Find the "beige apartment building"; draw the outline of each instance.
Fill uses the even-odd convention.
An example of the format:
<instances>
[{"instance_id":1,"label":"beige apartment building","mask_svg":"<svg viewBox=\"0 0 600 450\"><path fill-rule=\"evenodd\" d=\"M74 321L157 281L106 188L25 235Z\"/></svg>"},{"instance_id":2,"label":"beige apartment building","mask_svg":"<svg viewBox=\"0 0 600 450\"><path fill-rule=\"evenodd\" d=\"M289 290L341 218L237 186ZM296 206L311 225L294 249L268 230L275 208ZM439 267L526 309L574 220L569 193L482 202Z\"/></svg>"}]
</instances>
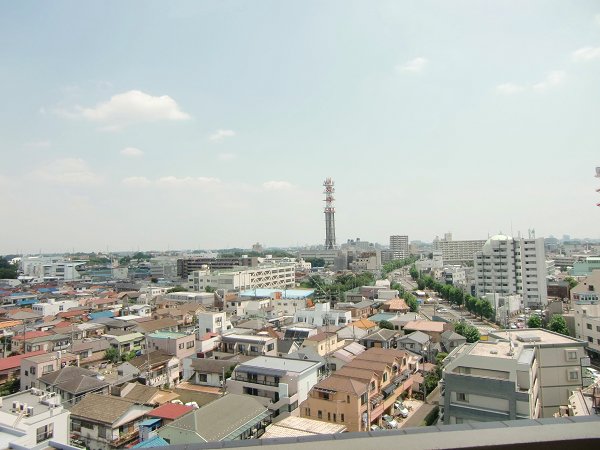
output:
<instances>
[{"instance_id":1,"label":"beige apartment building","mask_svg":"<svg viewBox=\"0 0 600 450\"><path fill-rule=\"evenodd\" d=\"M586 341L588 345L587 350L590 356L595 359L600 359L600 303L599 299L600 291L600 270L594 270L589 276L579 282L579 284L571 290L571 300L574 310L575 332L575 337Z\"/></svg>"}]
</instances>

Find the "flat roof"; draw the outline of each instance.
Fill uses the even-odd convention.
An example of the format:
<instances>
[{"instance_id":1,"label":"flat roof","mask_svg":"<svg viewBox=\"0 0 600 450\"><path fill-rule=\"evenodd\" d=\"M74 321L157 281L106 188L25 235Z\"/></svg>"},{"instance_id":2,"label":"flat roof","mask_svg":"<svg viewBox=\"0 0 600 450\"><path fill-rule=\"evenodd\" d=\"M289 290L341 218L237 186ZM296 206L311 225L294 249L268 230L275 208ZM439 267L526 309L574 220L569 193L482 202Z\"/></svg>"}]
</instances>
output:
<instances>
[{"instance_id":1,"label":"flat roof","mask_svg":"<svg viewBox=\"0 0 600 450\"><path fill-rule=\"evenodd\" d=\"M499 330L490 332L490 336L505 340L512 339L513 341L517 341L519 336L530 336L540 339L536 342L518 342L523 345L532 344L563 344L572 345L585 343L584 341L547 330L539 328L526 328L528 329L512 330Z\"/></svg>"},{"instance_id":2,"label":"flat roof","mask_svg":"<svg viewBox=\"0 0 600 450\"><path fill-rule=\"evenodd\" d=\"M290 359L277 357L260 356L242 363L238 366L246 368L255 367L258 369L268 369L300 373L315 366L320 364L319 362L307 360Z\"/></svg>"},{"instance_id":3,"label":"flat roof","mask_svg":"<svg viewBox=\"0 0 600 450\"><path fill-rule=\"evenodd\" d=\"M469 355L495 358L510 359L515 359L518 353L517 349L513 350L511 355L511 348L508 341L488 342L484 342L480 341L471 346L469 353Z\"/></svg>"},{"instance_id":4,"label":"flat roof","mask_svg":"<svg viewBox=\"0 0 600 450\"><path fill-rule=\"evenodd\" d=\"M268 289L262 288L260 289L254 289L242 291L239 295L242 297L272 297L276 292L281 293L282 299L299 299L306 298L310 296L315 292L314 289Z\"/></svg>"},{"instance_id":5,"label":"flat roof","mask_svg":"<svg viewBox=\"0 0 600 450\"><path fill-rule=\"evenodd\" d=\"M184 333L174 332L170 332L158 331L148 335L148 337L156 338L161 339L177 339L182 337L191 336L189 335Z\"/></svg>"}]
</instances>

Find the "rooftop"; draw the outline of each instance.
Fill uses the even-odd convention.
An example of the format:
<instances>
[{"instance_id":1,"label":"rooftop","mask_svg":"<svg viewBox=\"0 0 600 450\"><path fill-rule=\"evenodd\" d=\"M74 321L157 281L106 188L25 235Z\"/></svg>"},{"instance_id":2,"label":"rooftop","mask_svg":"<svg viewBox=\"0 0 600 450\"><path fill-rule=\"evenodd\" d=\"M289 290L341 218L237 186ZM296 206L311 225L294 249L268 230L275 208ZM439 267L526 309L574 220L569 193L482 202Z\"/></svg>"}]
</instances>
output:
<instances>
[{"instance_id":1,"label":"rooftop","mask_svg":"<svg viewBox=\"0 0 600 450\"><path fill-rule=\"evenodd\" d=\"M516 359L517 352L513 349L512 349L508 341L488 342L481 341L473 344L468 352L471 355L476 356L496 358L507 359Z\"/></svg>"},{"instance_id":2,"label":"rooftop","mask_svg":"<svg viewBox=\"0 0 600 450\"><path fill-rule=\"evenodd\" d=\"M240 297L259 297L264 298L269 297L273 297L275 293L280 293L282 299L298 299L307 298L314 293L314 289L289 289L285 290L279 289L254 289L240 292Z\"/></svg>"},{"instance_id":3,"label":"rooftop","mask_svg":"<svg viewBox=\"0 0 600 450\"><path fill-rule=\"evenodd\" d=\"M185 333L171 332L158 331L148 335L148 337L159 339L176 339L184 337L191 336Z\"/></svg>"},{"instance_id":4,"label":"rooftop","mask_svg":"<svg viewBox=\"0 0 600 450\"><path fill-rule=\"evenodd\" d=\"M78 403L72 407L71 412L72 416L112 425L115 422L125 414L131 407L135 405L135 402L115 396L95 394L88 394Z\"/></svg>"},{"instance_id":5,"label":"rooftop","mask_svg":"<svg viewBox=\"0 0 600 450\"><path fill-rule=\"evenodd\" d=\"M514 330L501 330L490 332L490 337L506 340L511 339L514 341L520 340L519 337L526 340L522 343L527 345L527 341L531 341L531 343L544 345L545 344L551 345L554 344L564 344L571 345L584 343L584 341L560 334L547 330L539 328L526 328L528 329ZM533 342L534 339L538 342Z\"/></svg>"},{"instance_id":6,"label":"rooftop","mask_svg":"<svg viewBox=\"0 0 600 450\"><path fill-rule=\"evenodd\" d=\"M13 394L2 397L2 401L0 405L0 412L12 415L16 417L20 415L20 411L12 411L13 402L17 401L22 404L25 404L34 408L33 415L44 413L54 408L53 404L55 405L60 403L60 396L54 395L54 400L46 401L44 396L35 394L48 394L44 391L36 389L30 389L32 390L18 392Z\"/></svg>"},{"instance_id":7,"label":"rooftop","mask_svg":"<svg viewBox=\"0 0 600 450\"><path fill-rule=\"evenodd\" d=\"M193 407L179 404L175 403L166 403L148 412L147 415L151 417L156 417L166 419L174 420L188 413L194 409Z\"/></svg>"},{"instance_id":8,"label":"rooftop","mask_svg":"<svg viewBox=\"0 0 600 450\"><path fill-rule=\"evenodd\" d=\"M276 370L286 372L293 372L300 373L312 368L321 363L316 362L316 361L292 359L266 356L260 356L240 364L237 368L246 368L255 367L258 369L265 369Z\"/></svg>"}]
</instances>

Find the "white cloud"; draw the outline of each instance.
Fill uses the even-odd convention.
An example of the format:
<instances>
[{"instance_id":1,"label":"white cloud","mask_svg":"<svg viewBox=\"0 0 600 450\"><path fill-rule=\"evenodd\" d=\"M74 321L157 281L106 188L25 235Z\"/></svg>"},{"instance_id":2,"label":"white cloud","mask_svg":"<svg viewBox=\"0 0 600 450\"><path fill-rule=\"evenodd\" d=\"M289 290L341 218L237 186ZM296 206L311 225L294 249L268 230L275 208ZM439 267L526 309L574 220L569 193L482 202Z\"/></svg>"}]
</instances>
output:
<instances>
[{"instance_id":1,"label":"white cloud","mask_svg":"<svg viewBox=\"0 0 600 450\"><path fill-rule=\"evenodd\" d=\"M101 183L101 178L92 171L84 160L79 158L63 158L50 163L33 171L30 175L35 178L44 182L68 185L91 185Z\"/></svg>"},{"instance_id":2,"label":"white cloud","mask_svg":"<svg viewBox=\"0 0 600 450\"><path fill-rule=\"evenodd\" d=\"M501 94L508 95L516 94L525 90L525 87L520 85L509 83L506 83L496 86L496 91Z\"/></svg>"},{"instance_id":3,"label":"white cloud","mask_svg":"<svg viewBox=\"0 0 600 450\"><path fill-rule=\"evenodd\" d=\"M590 61L596 59L600 59L600 47L591 47L587 46L589 47L584 47L577 50L573 52L572 57L574 61L581 62Z\"/></svg>"},{"instance_id":4,"label":"white cloud","mask_svg":"<svg viewBox=\"0 0 600 450\"><path fill-rule=\"evenodd\" d=\"M286 181L281 181L271 180L273 181L268 181L263 183L262 185L264 189L273 191L276 190L288 190L292 188L293 186L292 184Z\"/></svg>"},{"instance_id":5,"label":"white cloud","mask_svg":"<svg viewBox=\"0 0 600 450\"><path fill-rule=\"evenodd\" d=\"M418 57L403 64L400 64L395 67L396 71L401 72L410 72L414 73L421 72L425 68L429 61L423 57Z\"/></svg>"},{"instance_id":6,"label":"white cloud","mask_svg":"<svg viewBox=\"0 0 600 450\"><path fill-rule=\"evenodd\" d=\"M144 152L141 150L137 148L133 147L126 147L120 151L121 155L128 157L132 157L134 158L143 156Z\"/></svg>"},{"instance_id":7,"label":"white cloud","mask_svg":"<svg viewBox=\"0 0 600 450\"><path fill-rule=\"evenodd\" d=\"M227 130L219 129L209 136L209 140L213 141L214 142L219 142L227 138L235 136L236 133L232 130Z\"/></svg>"},{"instance_id":8,"label":"white cloud","mask_svg":"<svg viewBox=\"0 0 600 450\"><path fill-rule=\"evenodd\" d=\"M549 73L546 78L542 81L533 85L533 90L540 92L545 91L556 86L560 85L563 81L565 77L565 73L562 71L554 71Z\"/></svg>"},{"instance_id":9,"label":"white cloud","mask_svg":"<svg viewBox=\"0 0 600 450\"><path fill-rule=\"evenodd\" d=\"M211 177L184 177L166 176L158 179L156 183L160 186L165 187L210 187L218 184L221 182L220 179Z\"/></svg>"},{"instance_id":10,"label":"white cloud","mask_svg":"<svg viewBox=\"0 0 600 450\"><path fill-rule=\"evenodd\" d=\"M218 159L222 161L230 161L236 158L236 155L232 153L219 153L217 156Z\"/></svg>"},{"instance_id":11,"label":"white cloud","mask_svg":"<svg viewBox=\"0 0 600 450\"><path fill-rule=\"evenodd\" d=\"M155 96L136 90L133 90L112 96L109 100L98 104L92 108L77 107L74 111L60 110L56 111L61 115L73 118L82 118L94 122L104 124L106 130L115 130L134 123L139 123L163 121L177 121L186 120L191 117L181 110L177 103L170 97L166 95L160 96Z\"/></svg>"},{"instance_id":12,"label":"white cloud","mask_svg":"<svg viewBox=\"0 0 600 450\"><path fill-rule=\"evenodd\" d=\"M131 177L124 178L121 183L123 184L130 187L146 187L150 185L151 183L149 179L145 177L141 176L135 176Z\"/></svg>"}]
</instances>

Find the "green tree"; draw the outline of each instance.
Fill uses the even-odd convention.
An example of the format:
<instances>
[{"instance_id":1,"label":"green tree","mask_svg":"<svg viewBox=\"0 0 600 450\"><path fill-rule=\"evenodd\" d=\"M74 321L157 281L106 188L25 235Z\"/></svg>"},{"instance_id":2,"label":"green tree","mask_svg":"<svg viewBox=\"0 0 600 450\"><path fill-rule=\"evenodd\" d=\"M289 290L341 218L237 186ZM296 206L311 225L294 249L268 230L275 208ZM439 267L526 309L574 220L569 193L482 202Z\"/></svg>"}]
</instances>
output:
<instances>
[{"instance_id":1,"label":"green tree","mask_svg":"<svg viewBox=\"0 0 600 450\"><path fill-rule=\"evenodd\" d=\"M419 310L419 303L416 297L413 295L409 293L405 293L404 299L409 307L411 312L418 312Z\"/></svg>"},{"instance_id":2,"label":"green tree","mask_svg":"<svg viewBox=\"0 0 600 450\"><path fill-rule=\"evenodd\" d=\"M413 280L417 280L419 277L419 272L414 264L413 264L410 269L409 273L411 277Z\"/></svg>"},{"instance_id":3,"label":"green tree","mask_svg":"<svg viewBox=\"0 0 600 450\"><path fill-rule=\"evenodd\" d=\"M385 320L381 320L378 324L379 328L383 329L394 330L394 325L390 322Z\"/></svg>"},{"instance_id":4,"label":"green tree","mask_svg":"<svg viewBox=\"0 0 600 450\"><path fill-rule=\"evenodd\" d=\"M540 317L536 315L533 315L528 319L527 324L529 328L541 328L542 326L542 322Z\"/></svg>"},{"instance_id":5,"label":"green tree","mask_svg":"<svg viewBox=\"0 0 600 450\"><path fill-rule=\"evenodd\" d=\"M184 292L188 290L184 287L179 285L177 286L176 286L167 290L167 293L178 292Z\"/></svg>"},{"instance_id":6,"label":"green tree","mask_svg":"<svg viewBox=\"0 0 600 450\"><path fill-rule=\"evenodd\" d=\"M473 326L467 325L469 326L465 327L464 333L464 337L465 337L468 343L473 343L479 341L480 337L480 334L477 328Z\"/></svg>"},{"instance_id":7,"label":"green tree","mask_svg":"<svg viewBox=\"0 0 600 450\"><path fill-rule=\"evenodd\" d=\"M564 335L569 336L569 331L565 320L563 316L555 314L552 317L548 325L548 329L557 333L563 334Z\"/></svg>"},{"instance_id":8,"label":"green tree","mask_svg":"<svg viewBox=\"0 0 600 450\"><path fill-rule=\"evenodd\" d=\"M569 285L570 289L572 289L578 285L578 281L573 278L574 277L568 276L563 280L566 281Z\"/></svg>"},{"instance_id":9,"label":"green tree","mask_svg":"<svg viewBox=\"0 0 600 450\"><path fill-rule=\"evenodd\" d=\"M204 289L205 292L210 293L214 293L216 290L216 288L211 286L206 286Z\"/></svg>"},{"instance_id":10,"label":"green tree","mask_svg":"<svg viewBox=\"0 0 600 450\"><path fill-rule=\"evenodd\" d=\"M119 361L120 360L120 356L119 351L115 348L111 347L106 350L105 355L105 359L111 362L111 363L115 363Z\"/></svg>"},{"instance_id":11,"label":"green tree","mask_svg":"<svg viewBox=\"0 0 600 450\"><path fill-rule=\"evenodd\" d=\"M18 269L17 265L11 264L4 257L0 257L0 279L16 279L18 275Z\"/></svg>"},{"instance_id":12,"label":"green tree","mask_svg":"<svg viewBox=\"0 0 600 450\"><path fill-rule=\"evenodd\" d=\"M415 281L417 281L417 286L419 290L421 290L425 289L426 285L424 280L420 278L419 278Z\"/></svg>"},{"instance_id":13,"label":"green tree","mask_svg":"<svg viewBox=\"0 0 600 450\"><path fill-rule=\"evenodd\" d=\"M308 259L305 261L311 263L311 267L325 267L326 265L326 263L324 259L322 258L310 258L312 259Z\"/></svg>"},{"instance_id":14,"label":"green tree","mask_svg":"<svg viewBox=\"0 0 600 450\"><path fill-rule=\"evenodd\" d=\"M494 314L494 309L490 302L484 299L481 299L477 302L481 302L478 307L480 314L482 318L484 317L490 320L494 318L495 312Z\"/></svg>"}]
</instances>

